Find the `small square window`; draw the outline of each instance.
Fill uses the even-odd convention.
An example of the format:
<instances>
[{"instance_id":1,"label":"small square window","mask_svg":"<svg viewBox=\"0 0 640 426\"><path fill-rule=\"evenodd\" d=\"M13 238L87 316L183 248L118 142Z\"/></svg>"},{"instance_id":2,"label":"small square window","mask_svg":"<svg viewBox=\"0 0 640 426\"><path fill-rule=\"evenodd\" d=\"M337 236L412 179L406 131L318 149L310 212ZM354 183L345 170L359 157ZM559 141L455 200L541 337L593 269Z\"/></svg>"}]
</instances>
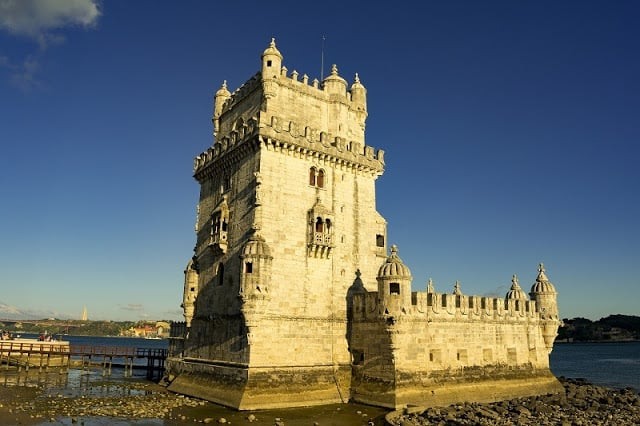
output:
<instances>
[{"instance_id":1,"label":"small square window","mask_svg":"<svg viewBox=\"0 0 640 426\"><path fill-rule=\"evenodd\" d=\"M245 272L249 274L253 272L253 266L251 262L247 262L246 264L245 262Z\"/></svg>"},{"instance_id":2,"label":"small square window","mask_svg":"<svg viewBox=\"0 0 640 426\"><path fill-rule=\"evenodd\" d=\"M399 295L400 293L400 284L398 283L390 283L390 294L395 294Z\"/></svg>"},{"instance_id":3,"label":"small square window","mask_svg":"<svg viewBox=\"0 0 640 426\"><path fill-rule=\"evenodd\" d=\"M380 234L377 234L376 237L376 246L379 247L383 247L385 246L384 235Z\"/></svg>"}]
</instances>

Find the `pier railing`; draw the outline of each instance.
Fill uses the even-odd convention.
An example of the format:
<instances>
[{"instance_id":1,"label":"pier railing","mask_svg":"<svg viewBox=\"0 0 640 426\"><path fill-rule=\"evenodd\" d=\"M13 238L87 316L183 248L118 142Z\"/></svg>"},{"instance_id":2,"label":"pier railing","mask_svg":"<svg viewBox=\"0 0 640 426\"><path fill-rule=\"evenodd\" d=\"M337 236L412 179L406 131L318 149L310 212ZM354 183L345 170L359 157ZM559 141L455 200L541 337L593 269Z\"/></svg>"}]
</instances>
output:
<instances>
[{"instance_id":1,"label":"pier railing","mask_svg":"<svg viewBox=\"0 0 640 426\"><path fill-rule=\"evenodd\" d=\"M164 370L164 363L167 356L167 349L108 346L78 345L71 345L67 342L32 342L15 340L17 341L0 341L0 364L3 364L7 371L11 365L17 367L19 371L37 368L41 371L47 370L51 367L59 367L61 372L68 370L71 365L79 363L81 369L88 369L93 366L101 366L103 376L110 375L113 367L124 367L124 374L126 378L132 376L134 368L145 368L148 379L160 378ZM137 363L137 360L146 360L146 365Z\"/></svg>"}]
</instances>

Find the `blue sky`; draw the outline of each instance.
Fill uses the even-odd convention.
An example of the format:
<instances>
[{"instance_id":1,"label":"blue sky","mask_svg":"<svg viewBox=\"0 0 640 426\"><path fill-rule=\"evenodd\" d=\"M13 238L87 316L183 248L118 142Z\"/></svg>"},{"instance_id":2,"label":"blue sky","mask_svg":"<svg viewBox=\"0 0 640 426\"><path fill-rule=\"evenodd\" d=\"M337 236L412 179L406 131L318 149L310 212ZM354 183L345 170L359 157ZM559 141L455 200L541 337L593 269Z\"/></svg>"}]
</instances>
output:
<instances>
[{"instance_id":1,"label":"blue sky","mask_svg":"<svg viewBox=\"0 0 640 426\"><path fill-rule=\"evenodd\" d=\"M422 290L431 276L437 290L450 292L458 279L465 294L505 294L514 272L528 291L541 260L558 291L561 316L597 319L612 313L640 315L640 231L639 162L640 124L640 3L633 1L542 1L352 2L319 2L104 1L79 0L0 2L0 307L39 315L78 318L86 304L91 319L181 319L182 270L192 253L198 184L192 177L192 158L212 144L212 96L226 78L232 91L260 69L260 54L274 36L287 68L317 79L321 72L321 47L324 34L324 76L334 62L350 82L357 71L368 92L367 144L386 150L386 172L377 182L377 208L388 221L389 242L399 246L399 254L414 273L413 290Z\"/></svg>"}]
</instances>

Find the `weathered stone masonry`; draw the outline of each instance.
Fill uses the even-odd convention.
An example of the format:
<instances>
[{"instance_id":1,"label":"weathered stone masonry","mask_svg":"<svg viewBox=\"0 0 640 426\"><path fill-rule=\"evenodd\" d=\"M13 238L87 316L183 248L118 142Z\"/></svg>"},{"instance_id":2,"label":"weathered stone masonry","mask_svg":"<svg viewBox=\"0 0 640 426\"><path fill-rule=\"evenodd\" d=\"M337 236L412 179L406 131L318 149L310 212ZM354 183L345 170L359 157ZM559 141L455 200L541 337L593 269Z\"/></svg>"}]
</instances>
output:
<instances>
[{"instance_id":1,"label":"weathered stone masonry","mask_svg":"<svg viewBox=\"0 0 640 426\"><path fill-rule=\"evenodd\" d=\"M548 368L548 356L559 324L555 290L541 267L529 301L515 279L511 290L504 300L462 295L458 285L453 295L436 293L431 285L427 292L411 292L411 275L394 248L388 258L386 222L375 208L375 181L384 171L384 152L365 144L366 92L357 75L350 87L333 65L331 74L320 82L287 70L273 40L262 56L262 70L231 94L224 83L215 95L213 119L215 144L195 158L194 175L200 186L194 255L186 267L183 305L186 324L175 324L168 363L169 389L241 409L269 408L344 402L350 399L394 408L407 403L438 404L463 399L489 399L561 390Z\"/></svg>"}]
</instances>

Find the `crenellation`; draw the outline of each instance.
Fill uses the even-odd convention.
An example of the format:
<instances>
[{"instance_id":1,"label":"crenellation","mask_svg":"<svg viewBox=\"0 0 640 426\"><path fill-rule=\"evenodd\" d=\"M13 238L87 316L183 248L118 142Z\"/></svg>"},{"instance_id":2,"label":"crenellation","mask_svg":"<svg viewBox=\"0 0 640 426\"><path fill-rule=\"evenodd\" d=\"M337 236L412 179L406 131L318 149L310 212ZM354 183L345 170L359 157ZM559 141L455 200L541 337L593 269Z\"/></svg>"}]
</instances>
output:
<instances>
[{"instance_id":1,"label":"crenellation","mask_svg":"<svg viewBox=\"0 0 640 426\"><path fill-rule=\"evenodd\" d=\"M186 327L173 327L176 337L167 363L168 375L174 378L168 389L242 409L271 408L353 401L395 408L409 404L430 405L551 393L562 389L549 370L549 355L560 323L555 289L541 263L529 296L520 287L516 275L505 298L463 294L459 281L450 293L436 292L430 279L426 291L412 291L412 273L399 257L397 246L388 247L387 222L376 210L375 180L384 173L385 152L366 144L364 131L367 117L366 91L357 73L350 87L334 65L329 76L320 82L294 70L290 76L273 39L261 57L261 70L231 94L225 81L214 96L213 130L214 144L194 158L194 177L200 185L194 252L186 268L182 299Z\"/></svg>"}]
</instances>

